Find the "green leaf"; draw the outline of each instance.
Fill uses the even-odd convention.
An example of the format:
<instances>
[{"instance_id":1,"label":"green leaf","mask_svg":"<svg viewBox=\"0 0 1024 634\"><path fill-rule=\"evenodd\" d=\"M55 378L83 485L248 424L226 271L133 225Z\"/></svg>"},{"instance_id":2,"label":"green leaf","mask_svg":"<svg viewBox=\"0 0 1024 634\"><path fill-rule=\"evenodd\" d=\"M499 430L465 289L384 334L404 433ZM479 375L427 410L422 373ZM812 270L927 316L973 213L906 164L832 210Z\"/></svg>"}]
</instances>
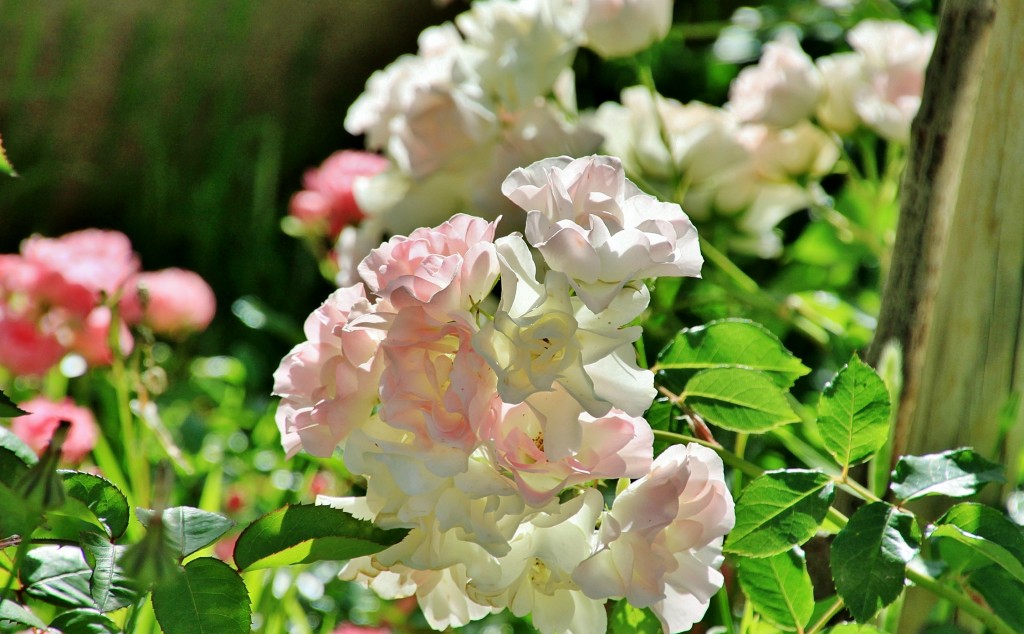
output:
<instances>
[{"instance_id":1,"label":"green leaf","mask_svg":"<svg viewBox=\"0 0 1024 634\"><path fill-rule=\"evenodd\" d=\"M22 416L28 413L21 409L0 389L0 418L12 418ZM0 161L3 161L3 154L2 145L0 145Z\"/></svg>"},{"instance_id":2,"label":"green leaf","mask_svg":"<svg viewBox=\"0 0 1024 634\"><path fill-rule=\"evenodd\" d=\"M27 504L23 496L4 484L0 483L0 530L0 538L16 535L29 536L42 520L42 510L35 505Z\"/></svg>"},{"instance_id":3,"label":"green leaf","mask_svg":"<svg viewBox=\"0 0 1024 634\"><path fill-rule=\"evenodd\" d=\"M246 634L250 631L251 607L246 587L238 573L222 561L212 558L198 558L186 565L181 573L156 586L153 591L153 605L157 620L165 634L191 634L199 632L206 634Z\"/></svg>"},{"instance_id":4,"label":"green leaf","mask_svg":"<svg viewBox=\"0 0 1024 634\"><path fill-rule=\"evenodd\" d=\"M29 609L10 600L0 601L0 624L5 623L11 623L23 626L27 626L41 630L45 630L46 624L33 614ZM21 630L25 628L20 627L16 630ZM0 625L0 630L5 629Z\"/></svg>"},{"instance_id":5,"label":"green leaf","mask_svg":"<svg viewBox=\"0 0 1024 634\"><path fill-rule=\"evenodd\" d=\"M0 447L0 484L12 487L18 483L29 469L25 462L12 451L6 448Z\"/></svg>"},{"instance_id":6,"label":"green leaf","mask_svg":"<svg viewBox=\"0 0 1024 634\"><path fill-rule=\"evenodd\" d=\"M746 370L759 370L772 378L779 387L791 388L795 381L810 371L793 353L786 349L773 333L759 324L746 320L723 320L692 328L683 329L657 356L657 368L662 372L704 370L712 368L738 368Z\"/></svg>"},{"instance_id":7,"label":"green leaf","mask_svg":"<svg viewBox=\"0 0 1024 634\"><path fill-rule=\"evenodd\" d=\"M931 495L943 495L951 497L965 497L975 494L988 482L1005 482L1002 466L987 460L970 448L961 448L923 456L903 456L898 461L892 475L891 491L902 501L908 501Z\"/></svg>"},{"instance_id":8,"label":"green leaf","mask_svg":"<svg viewBox=\"0 0 1024 634\"><path fill-rule=\"evenodd\" d=\"M928 536L929 540L937 540L944 560L961 572L993 565L999 566L1018 581L1024 584L1024 536L1020 528L996 509L979 504L960 504L953 507L941 518Z\"/></svg>"},{"instance_id":9,"label":"green leaf","mask_svg":"<svg viewBox=\"0 0 1024 634\"><path fill-rule=\"evenodd\" d=\"M64 634L118 634L123 631L108 617L95 610L84 608L64 612L59 615L51 622L50 627L58 630Z\"/></svg>"},{"instance_id":10,"label":"green leaf","mask_svg":"<svg viewBox=\"0 0 1024 634\"><path fill-rule=\"evenodd\" d=\"M659 354L657 366L662 372L691 371L712 368L737 368L759 370L770 376L778 386L787 389L792 386L796 379L807 374L810 370L787 350L773 333L757 323L747 320L729 319L709 323L705 325L682 330Z\"/></svg>"},{"instance_id":11,"label":"green leaf","mask_svg":"<svg viewBox=\"0 0 1024 634\"><path fill-rule=\"evenodd\" d=\"M677 418L681 413L678 407L669 398L661 397L655 400L645 414L644 418L653 429L672 431L678 427Z\"/></svg>"},{"instance_id":12,"label":"green leaf","mask_svg":"<svg viewBox=\"0 0 1024 634\"><path fill-rule=\"evenodd\" d=\"M814 608L813 588L803 554L794 549L771 557L761 558L740 558L738 572L740 585L754 607L764 618L782 629L803 631L811 619Z\"/></svg>"},{"instance_id":13,"label":"green leaf","mask_svg":"<svg viewBox=\"0 0 1024 634\"><path fill-rule=\"evenodd\" d=\"M824 446L833 456L840 466L846 467L857 464L867 459L888 441L890 406L888 392L881 378L855 355L825 389L818 406L818 425Z\"/></svg>"},{"instance_id":14,"label":"green leaf","mask_svg":"<svg viewBox=\"0 0 1024 634\"><path fill-rule=\"evenodd\" d=\"M126 548L125 546L116 546L103 536L95 533L82 533L81 538L82 547L93 573L90 580L91 596L100 612L109 612L132 604L137 597L137 593L116 562Z\"/></svg>"},{"instance_id":15,"label":"green leaf","mask_svg":"<svg viewBox=\"0 0 1024 634\"><path fill-rule=\"evenodd\" d=\"M903 590L906 564L918 553L920 537L913 515L900 510L884 502L876 502L859 508L833 541L830 560L837 592L857 622L864 623L897 598Z\"/></svg>"},{"instance_id":16,"label":"green leaf","mask_svg":"<svg viewBox=\"0 0 1024 634\"><path fill-rule=\"evenodd\" d=\"M609 617L608 630L610 634L661 634L662 627L658 618L647 608L638 608L631 605L624 600L620 600L616 604Z\"/></svg>"},{"instance_id":17,"label":"green leaf","mask_svg":"<svg viewBox=\"0 0 1024 634\"><path fill-rule=\"evenodd\" d=\"M799 418L788 403L784 392L768 376L756 371L732 368L702 370L686 383L684 395L684 405L691 408L708 422L728 430L749 433L763 432L785 424L797 422Z\"/></svg>"},{"instance_id":18,"label":"green leaf","mask_svg":"<svg viewBox=\"0 0 1024 634\"><path fill-rule=\"evenodd\" d=\"M67 496L83 503L107 529L112 539L116 539L123 535L128 526L130 515L129 505L123 493L109 481L99 476L82 472L61 470Z\"/></svg>"},{"instance_id":19,"label":"green leaf","mask_svg":"<svg viewBox=\"0 0 1024 634\"><path fill-rule=\"evenodd\" d=\"M35 452L7 427L0 426L0 447L12 451L26 466L32 466L38 462L38 457Z\"/></svg>"},{"instance_id":20,"label":"green leaf","mask_svg":"<svg viewBox=\"0 0 1024 634\"><path fill-rule=\"evenodd\" d=\"M724 546L725 552L752 557L766 557L779 554L805 542L813 536L826 515L835 495L833 482L828 476L819 472L804 470L782 470L767 472L756 478L743 490L736 502L736 523Z\"/></svg>"},{"instance_id":21,"label":"green leaf","mask_svg":"<svg viewBox=\"0 0 1024 634\"><path fill-rule=\"evenodd\" d=\"M1017 631L1024 632L1024 584L1014 579L1009 573L998 567L988 567L971 574L968 579L971 587L983 597L990 608L994 612L1009 625Z\"/></svg>"},{"instance_id":22,"label":"green leaf","mask_svg":"<svg viewBox=\"0 0 1024 634\"><path fill-rule=\"evenodd\" d=\"M175 507L164 510L161 516L165 539L168 547L183 558L214 542L234 525L233 521L221 515L191 507ZM156 512L148 509L136 509L140 519L148 527L153 522Z\"/></svg>"},{"instance_id":23,"label":"green leaf","mask_svg":"<svg viewBox=\"0 0 1024 634\"><path fill-rule=\"evenodd\" d=\"M235 546L234 559L239 571L323 560L343 560L376 553L401 541L409 531L405 529L384 530L367 521L357 519L343 510L321 505L289 505L261 517L242 531Z\"/></svg>"},{"instance_id":24,"label":"green leaf","mask_svg":"<svg viewBox=\"0 0 1024 634\"><path fill-rule=\"evenodd\" d=\"M6 156L6 153L2 144L2 138L0 138L0 173L10 176L16 176L16 172ZM4 415L1 412L0 415Z\"/></svg>"},{"instance_id":25,"label":"green leaf","mask_svg":"<svg viewBox=\"0 0 1024 634\"><path fill-rule=\"evenodd\" d=\"M20 572L25 591L31 596L59 605L70 607L85 607L96 608L90 593L89 582L92 572L79 548L72 546L48 546L39 547L29 551L25 557Z\"/></svg>"}]
</instances>

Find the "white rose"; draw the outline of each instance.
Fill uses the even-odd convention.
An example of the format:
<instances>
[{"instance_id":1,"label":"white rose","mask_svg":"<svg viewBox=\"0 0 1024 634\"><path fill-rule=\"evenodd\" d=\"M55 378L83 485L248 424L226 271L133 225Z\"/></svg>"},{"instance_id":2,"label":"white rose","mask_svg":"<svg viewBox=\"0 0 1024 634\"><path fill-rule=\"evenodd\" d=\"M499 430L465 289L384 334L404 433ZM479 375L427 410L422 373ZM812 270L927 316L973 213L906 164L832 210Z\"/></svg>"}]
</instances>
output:
<instances>
[{"instance_id":1,"label":"white rose","mask_svg":"<svg viewBox=\"0 0 1024 634\"><path fill-rule=\"evenodd\" d=\"M769 124L781 128L789 127L813 113L822 93L822 80L813 62L800 47L795 37L789 32L778 39L765 45L764 52L758 64L743 69L731 85L728 107L743 121Z\"/></svg>"},{"instance_id":2,"label":"white rose","mask_svg":"<svg viewBox=\"0 0 1024 634\"><path fill-rule=\"evenodd\" d=\"M653 43L662 39L667 35L671 26L673 4L672 0L582 0L586 12L583 26L586 38L586 46L604 58L632 55L645 49Z\"/></svg>"}]
</instances>

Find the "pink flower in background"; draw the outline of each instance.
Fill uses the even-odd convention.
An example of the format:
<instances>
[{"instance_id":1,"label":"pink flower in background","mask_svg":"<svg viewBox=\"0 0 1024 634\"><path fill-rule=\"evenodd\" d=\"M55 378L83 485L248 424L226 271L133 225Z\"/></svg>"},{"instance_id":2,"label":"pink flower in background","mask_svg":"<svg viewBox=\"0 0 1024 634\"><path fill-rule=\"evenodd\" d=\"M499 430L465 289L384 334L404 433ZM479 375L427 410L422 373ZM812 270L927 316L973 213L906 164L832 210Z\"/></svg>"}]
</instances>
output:
<instances>
[{"instance_id":1,"label":"pink flower in background","mask_svg":"<svg viewBox=\"0 0 1024 634\"><path fill-rule=\"evenodd\" d=\"M125 319L128 323L146 323L158 334L175 336L204 330L213 319L216 309L216 299L210 286L196 273L178 268L170 268L154 272L139 273L133 280L122 302L122 308Z\"/></svg>"},{"instance_id":2,"label":"pink flower in background","mask_svg":"<svg viewBox=\"0 0 1024 634\"><path fill-rule=\"evenodd\" d=\"M113 361L113 352L109 344L111 321L111 310L105 306L100 306L91 311L80 327L74 331L74 339L71 345L71 349L81 355L90 366L107 366ZM120 353L127 356L133 348L134 340L125 322L121 321L119 325L119 339Z\"/></svg>"},{"instance_id":3,"label":"pink flower in background","mask_svg":"<svg viewBox=\"0 0 1024 634\"><path fill-rule=\"evenodd\" d=\"M359 151L345 150L331 154L318 169L307 170L303 179L304 189L293 196L290 205L290 213L308 227L315 228L334 239L346 225L358 223L364 216L354 194L355 183L360 178L373 176L385 170L389 164L388 160L380 155Z\"/></svg>"},{"instance_id":4,"label":"pink flower in background","mask_svg":"<svg viewBox=\"0 0 1024 634\"><path fill-rule=\"evenodd\" d=\"M62 460L71 463L78 463L93 449L99 432L94 417L89 410L75 405L69 398L57 403L42 397L37 397L29 401L19 404L19 408L30 413L12 419L12 431L23 441L38 454L42 453L48 445L53 434L61 420L69 421L71 426L62 449Z\"/></svg>"},{"instance_id":5,"label":"pink flower in background","mask_svg":"<svg viewBox=\"0 0 1024 634\"><path fill-rule=\"evenodd\" d=\"M51 303L65 308L84 316L101 301L101 294L115 295L139 268L139 262L127 237L121 232L87 229L67 234L58 238L30 237L22 243L21 251L27 263L37 266L42 273L36 292Z\"/></svg>"},{"instance_id":6,"label":"pink flower in background","mask_svg":"<svg viewBox=\"0 0 1024 634\"><path fill-rule=\"evenodd\" d=\"M0 311L0 365L17 375L42 375L59 362L66 351L55 334L41 330L37 324L30 320L18 317L6 317Z\"/></svg>"}]
</instances>

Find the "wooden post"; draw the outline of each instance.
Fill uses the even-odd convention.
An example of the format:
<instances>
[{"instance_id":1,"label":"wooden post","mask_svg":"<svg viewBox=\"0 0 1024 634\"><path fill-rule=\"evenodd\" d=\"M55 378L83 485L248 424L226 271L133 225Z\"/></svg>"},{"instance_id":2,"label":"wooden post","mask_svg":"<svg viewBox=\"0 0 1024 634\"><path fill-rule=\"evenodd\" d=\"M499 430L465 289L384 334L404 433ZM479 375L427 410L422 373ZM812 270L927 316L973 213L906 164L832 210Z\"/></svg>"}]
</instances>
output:
<instances>
[{"instance_id":1,"label":"wooden post","mask_svg":"<svg viewBox=\"0 0 1024 634\"><path fill-rule=\"evenodd\" d=\"M936 48L928 68L922 107L912 128L909 163L903 184L901 216L875 342L869 357L876 361L883 346L895 339L903 348L904 386L894 433L894 456L924 453L968 445L1007 465L1014 476L1024 437L1021 407L1008 411L1012 425L1004 439L1000 432L1000 415L1012 393L1024 394L1024 0L948 0L943 4Z\"/></svg>"}]
</instances>

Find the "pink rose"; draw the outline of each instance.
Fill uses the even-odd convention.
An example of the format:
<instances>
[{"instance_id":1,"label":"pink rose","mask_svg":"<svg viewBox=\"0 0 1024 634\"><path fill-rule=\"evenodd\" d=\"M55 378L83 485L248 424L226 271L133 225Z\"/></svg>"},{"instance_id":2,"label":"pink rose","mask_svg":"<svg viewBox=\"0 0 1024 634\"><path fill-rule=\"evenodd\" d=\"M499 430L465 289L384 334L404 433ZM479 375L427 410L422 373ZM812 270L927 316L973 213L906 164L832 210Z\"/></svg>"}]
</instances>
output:
<instances>
[{"instance_id":1,"label":"pink rose","mask_svg":"<svg viewBox=\"0 0 1024 634\"><path fill-rule=\"evenodd\" d=\"M757 65L744 68L733 82L730 89L729 107L742 121L766 124L782 128L789 127L806 118L814 111L822 94L822 79L814 63L801 48L795 37L789 33L765 45L764 53Z\"/></svg>"},{"instance_id":2,"label":"pink rose","mask_svg":"<svg viewBox=\"0 0 1024 634\"><path fill-rule=\"evenodd\" d=\"M81 355L90 366L102 366L109 365L113 359L113 353L109 344L111 320L111 310L105 306L99 306L93 310L75 331L71 349ZM133 348L134 340L126 324L122 320L119 325L119 344L121 353L125 355L129 354Z\"/></svg>"},{"instance_id":3,"label":"pink rose","mask_svg":"<svg viewBox=\"0 0 1024 634\"><path fill-rule=\"evenodd\" d=\"M204 330L215 316L216 300L211 287L196 273L178 268L170 268L154 272L143 272L134 277L130 285L131 291L126 293L122 302L123 315L128 323L144 322L158 334L174 336Z\"/></svg>"},{"instance_id":4,"label":"pink rose","mask_svg":"<svg viewBox=\"0 0 1024 634\"><path fill-rule=\"evenodd\" d=\"M394 631L389 627L373 627L356 625L351 623L342 623L332 631L332 634L390 634Z\"/></svg>"},{"instance_id":5,"label":"pink rose","mask_svg":"<svg viewBox=\"0 0 1024 634\"><path fill-rule=\"evenodd\" d=\"M121 232L86 229L57 238L31 237L23 242L21 250L26 262L39 267L43 274L37 285L37 293L51 303L68 309L82 316L86 314L100 302L102 294L114 296L139 268L138 258L133 253L129 239Z\"/></svg>"},{"instance_id":6,"label":"pink rose","mask_svg":"<svg viewBox=\"0 0 1024 634\"><path fill-rule=\"evenodd\" d=\"M17 317L8 317L0 313L0 366L5 367L16 375L42 375L59 362L65 353L65 349L54 333L42 331L33 321Z\"/></svg>"},{"instance_id":7,"label":"pink rose","mask_svg":"<svg viewBox=\"0 0 1024 634\"><path fill-rule=\"evenodd\" d=\"M382 345L386 366L381 379L381 403L379 414L389 425L415 433L418 443L426 447L437 444L462 450L468 454L478 443L476 429L491 417L496 406L495 377L484 359L476 352L471 343L472 330L468 325L455 322L440 324L432 322L422 309L411 308L398 312Z\"/></svg>"},{"instance_id":8,"label":"pink rose","mask_svg":"<svg viewBox=\"0 0 1024 634\"><path fill-rule=\"evenodd\" d=\"M389 164L388 160L379 155L367 152L344 150L335 153L328 157L319 168L309 170L305 173L303 181L304 189L293 196L290 205L290 213L308 226L335 239L344 226L357 223L365 216L354 195L355 182L360 178L373 176L385 170Z\"/></svg>"},{"instance_id":9,"label":"pink rose","mask_svg":"<svg viewBox=\"0 0 1024 634\"><path fill-rule=\"evenodd\" d=\"M649 474L634 482L616 498L611 509L603 518L599 532L597 552L577 567L572 576L587 596L595 599L624 597L635 607L649 607L660 618L665 632L687 631L703 617L712 597L722 586L724 579L718 570L722 564L721 547L724 535L732 528L735 521L733 500L725 482L721 459L711 450L695 444L672 446L656 458Z\"/></svg>"},{"instance_id":10,"label":"pink rose","mask_svg":"<svg viewBox=\"0 0 1024 634\"><path fill-rule=\"evenodd\" d=\"M274 394L283 397L276 412L276 420L282 436L282 443L288 455L293 455L301 447L315 456L329 457L338 443L342 442L352 430L368 420L376 403L381 366L377 352L379 344L386 334L388 316L377 315L377 306L368 303L362 284L337 290L305 322L306 341L296 346L283 360L274 374Z\"/></svg>"},{"instance_id":11,"label":"pink rose","mask_svg":"<svg viewBox=\"0 0 1024 634\"><path fill-rule=\"evenodd\" d=\"M13 418L11 423L12 431L38 454L42 454L61 420L69 421L71 426L62 449L62 458L65 462L78 463L92 450L96 441L98 430L94 417L89 410L75 405L69 398L59 402L50 401L42 397L38 397L18 405L30 414Z\"/></svg>"},{"instance_id":12,"label":"pink rose","mask_svg":"<svg viewBox=\"0 0 1024 634\"><path fill-rule=\"evenodd\" d=\"M416 229L408 237L396 236L372 251L358 266L359 272L369 289L399 309L421 305L430 316L441 322L448 321L452 313L470 308L489 293L498 276L498 266L493 241L497 220L490 223L482 219L459 213L438 227Z\"/></svg>"}]
</instances>

